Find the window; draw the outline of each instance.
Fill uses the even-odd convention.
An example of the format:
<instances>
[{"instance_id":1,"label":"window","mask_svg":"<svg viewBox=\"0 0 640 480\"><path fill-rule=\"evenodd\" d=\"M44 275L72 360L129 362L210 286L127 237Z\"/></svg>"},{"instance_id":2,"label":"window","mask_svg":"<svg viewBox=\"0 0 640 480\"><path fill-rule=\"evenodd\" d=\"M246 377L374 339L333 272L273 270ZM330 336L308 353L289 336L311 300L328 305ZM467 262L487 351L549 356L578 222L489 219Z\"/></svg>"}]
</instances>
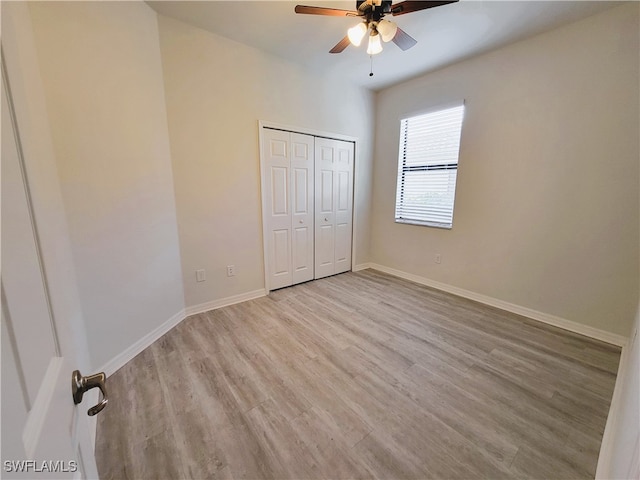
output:
<instances>
[{"instance_id":1,"label":"window","mask_svg":"<svg viewBox=\"0 0 640 480\"><path fill-rule=\"evenodd\" d=\"M458 160L464 105L402 119L401 121L395 218L396 222L447 228L452 227Z\"/></svg>"}]
</instances>

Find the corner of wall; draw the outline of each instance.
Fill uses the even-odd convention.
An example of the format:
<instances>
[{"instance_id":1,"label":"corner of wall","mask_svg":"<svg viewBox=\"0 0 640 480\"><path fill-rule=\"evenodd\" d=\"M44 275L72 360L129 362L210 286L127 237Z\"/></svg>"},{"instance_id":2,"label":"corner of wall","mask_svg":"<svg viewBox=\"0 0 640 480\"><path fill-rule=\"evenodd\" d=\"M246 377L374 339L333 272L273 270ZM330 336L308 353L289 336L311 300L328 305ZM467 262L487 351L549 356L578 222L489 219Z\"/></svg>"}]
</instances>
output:
<instances>
[{"instance_id":1,"label":"corner of wall","mask_svg":"<svg viewBox=\"0 0 640 480\"><path fill-rule=\"evenodd\" d=\"M640 305L630 340L623 347L611 404L601 444L596 473L596 479L624 478L640 478L640 412L637 407L640 403L638 379L640 375L640 341L637 336L640 328Z\"/></svg>"}]
</instances>

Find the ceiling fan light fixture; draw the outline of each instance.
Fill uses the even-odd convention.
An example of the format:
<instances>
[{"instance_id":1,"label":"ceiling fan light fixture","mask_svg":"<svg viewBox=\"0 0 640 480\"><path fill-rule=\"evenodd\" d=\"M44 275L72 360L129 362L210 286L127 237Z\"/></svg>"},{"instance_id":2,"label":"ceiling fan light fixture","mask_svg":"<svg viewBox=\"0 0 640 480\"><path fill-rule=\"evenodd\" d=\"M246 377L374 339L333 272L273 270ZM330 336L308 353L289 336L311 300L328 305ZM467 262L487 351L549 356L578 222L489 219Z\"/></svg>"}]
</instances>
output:
<instances>
[{"instance_id":1,"label":"ceiling fan light fixture","mask_svg":"<svg viewBox=\"0 0 640 480\"><path fill-rule=\"evenodd\" d=\"M359 47L369 27L363 21L352 28L348 29L348 36L349 40L354 46Z\"/></svg>"},{"instance_id":2,"label":"ceiling fan light fixture","mask_svg":"<svg viewBox=\"0 0 640 480\"><path fill-rule=\"evenodd\" d=\"M379 33L374 29L369 37L369 41L367 50L367 54L372 55L381 53L383 49L382 46Z\"/></svg>"},{"instance_id":3,"label":"ceiling fan light fixture","mask_svg":"<svg viewBox=\"0 0 640 480\"><path fill-rule=\"evenodd\" d=\"M397 30L397 25L393 22L386 20L382 20L378 22L377 29L382 39L382 41L387 42L391 41L395 37Z\"/></svg>"}]
</instances>

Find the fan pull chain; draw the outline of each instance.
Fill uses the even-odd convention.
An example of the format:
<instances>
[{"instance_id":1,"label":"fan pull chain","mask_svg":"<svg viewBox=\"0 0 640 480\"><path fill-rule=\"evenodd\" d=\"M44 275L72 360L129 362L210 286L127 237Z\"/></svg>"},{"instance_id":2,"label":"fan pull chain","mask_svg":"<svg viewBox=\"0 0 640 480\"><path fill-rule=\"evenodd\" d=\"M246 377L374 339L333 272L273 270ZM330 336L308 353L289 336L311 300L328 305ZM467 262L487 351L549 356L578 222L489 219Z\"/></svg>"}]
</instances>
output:
<instances>
[{"instance_id":1,"label":"fan pull chain","mask_svg":"<svg viewBox=\"0 0 640 480\"><path fill-rule=\"evenodd\" d=\"M370 71L369 75L371 78L374 74L373 73L373 55L370 55Z\"/></svg>"}]
</instances>

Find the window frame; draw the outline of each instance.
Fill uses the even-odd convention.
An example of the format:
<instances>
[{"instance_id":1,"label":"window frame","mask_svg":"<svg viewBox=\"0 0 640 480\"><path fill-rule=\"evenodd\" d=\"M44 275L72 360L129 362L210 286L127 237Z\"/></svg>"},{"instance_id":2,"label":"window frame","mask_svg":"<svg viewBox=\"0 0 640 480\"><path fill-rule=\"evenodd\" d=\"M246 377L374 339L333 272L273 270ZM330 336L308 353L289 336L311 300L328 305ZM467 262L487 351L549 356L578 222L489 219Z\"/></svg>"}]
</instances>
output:
<instances>
[{"instance_id":1,"label":"window frame","mask_svg":"<svg viewBox=\"0 0 640 480\"><path fill-rule=\"evenodd\" d=\"M396 189L394 219L395 223L431 227L450 230L453 228L453 222L455 203L455 199L457 188L457 172L459 167L460 153L460 147L462 140L462 132L464 125L464 120L466 109L466 102L463 100L438 105L425 110L404 114L399 119L400 126L398 144L398 167L396 181ZM404 131L403 122L411 119L415 117L420 117L460 107L462 108L462 116L460 123L458 146L455 163L427 164L405 166L405 150L406 142ZM453 190L453 198L451 202L451 213L450 222L440 222L433 220L426 220L413 218L409 218L398 216L398 211L402 209L403 204L400 203L405 181L405 173L414 171L445 171L447 170L456 170L455 183Z\"/></svg>"}]
</instances>

